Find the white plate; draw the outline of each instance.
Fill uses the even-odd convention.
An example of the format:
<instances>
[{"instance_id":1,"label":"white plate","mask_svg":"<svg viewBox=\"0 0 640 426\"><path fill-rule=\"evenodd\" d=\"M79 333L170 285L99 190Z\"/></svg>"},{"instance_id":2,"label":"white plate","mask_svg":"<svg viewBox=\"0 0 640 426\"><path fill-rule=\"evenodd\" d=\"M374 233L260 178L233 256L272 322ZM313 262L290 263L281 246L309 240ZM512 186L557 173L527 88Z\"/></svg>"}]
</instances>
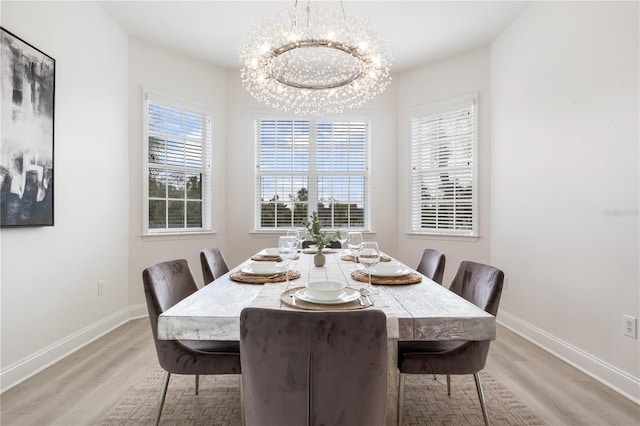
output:
<instances>
[{"instance_id":1,"label":"white plate","mask_svg":"<svg viewBox=\"0 0 640 426\"><path fill-rule=\"evenodd\" d=\"M303 252L306 254L315 254L317 253L317 249L313 248L308 248L303 250ZM324 248L322 251L322 253L327 254L336 253L337 251L336 249L328 248Z\"/></svg>"},{"instance_id":2,"label":"white plate","mask_svg":"<svg viewBox=\"0 0 640 426\"><path fill-rule=\"evenodd\" d=\"M242 272L249 275L264 276L269 276L280 273L284 273L284 269L281 267L277 267L261 268L258 270L254 269L250 266L246 267L241 269L241 273Z\"/></svg>"},{"instance_id":3,"label":"white plate","mask_svg":"<svg viewBox=\"0 0 640 426\"><path fill-rule=\"evenodd\" d=\"M338 304L347 303L358 299L361 294L356 290L349 288L345 288L344 292L341 296L334 300L319 300L313 297L312 293L309 288L304 288L296 291L296 296L302 300L307 302L319 304Z\"/></svg>"},{"instance_id":4,"label":"white plate","mask_svg":"<svg viewBox=\"0 0 640 426\"><path fill-rule=\"evenodd\" d=\"M371 269L371 275L379 277L396 277L408 274L412 272L409 268L404 267L404 266L399 264L379 263Z\"/></svg>"},{"instance_id":5,"label":"white plate","mask_svg":"<svg viewBox=\"0 0 640 426\"><path fill-rule=\"evenodd\" d=\"M312 297L317 300L334 300L344 295L345 284L340 282L330 281L312 281L314 282L309 282L306 286L308 290L308 294Z\"/></svg>"}]
</instances>

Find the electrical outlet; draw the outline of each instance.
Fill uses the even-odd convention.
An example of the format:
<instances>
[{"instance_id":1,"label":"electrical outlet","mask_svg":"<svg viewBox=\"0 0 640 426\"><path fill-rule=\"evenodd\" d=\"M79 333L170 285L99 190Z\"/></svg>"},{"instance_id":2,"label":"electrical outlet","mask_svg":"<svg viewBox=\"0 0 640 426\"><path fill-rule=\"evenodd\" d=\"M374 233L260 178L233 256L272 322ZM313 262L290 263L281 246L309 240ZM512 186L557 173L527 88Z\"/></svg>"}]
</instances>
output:
<instances>
[{"instance_id":1,"label":"electrical outlet","mask_svg":"<svg viewBox=\"0 0 640 426\"><path fill-rule=\"evenodd\" d=\"M97 284L98 284L98 296L103 296L104 294L104 280L99 280Z\"/></svg>"},{"instance_id":2,"label":"electrical outlet","mask_svg":"<svg viewBox=\"0 0 640 426\"><path fill-rule=\"evenodd\" d=\"M637 338L637 319L634 317L628 315L624 315L624 335L635 339Z\"/></svg>"}]
</instances>

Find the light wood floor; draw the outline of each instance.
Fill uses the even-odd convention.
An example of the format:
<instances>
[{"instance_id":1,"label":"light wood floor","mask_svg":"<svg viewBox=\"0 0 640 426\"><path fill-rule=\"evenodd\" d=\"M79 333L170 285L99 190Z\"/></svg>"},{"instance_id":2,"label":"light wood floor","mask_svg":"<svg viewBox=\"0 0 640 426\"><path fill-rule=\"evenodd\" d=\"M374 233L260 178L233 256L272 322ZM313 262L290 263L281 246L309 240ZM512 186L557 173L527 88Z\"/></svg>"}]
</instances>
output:
<instances>
[{"instance_id":1,"label":"light wood floor","mask_svg":"<svg viewBox=\"0 0 640 426\"><path fill-rule=\"evenodd\" d=\"M131 321L0 396L1 412L0 422L3 426L22 425L92 425L130 389L158 366L148 318ZM498 326L498 338L491 346L486 370L501 381L541 416L553 425L640 425L640 406L621 396L565 363L552 356L506 329Z\"/></svg>"}]
</instances>

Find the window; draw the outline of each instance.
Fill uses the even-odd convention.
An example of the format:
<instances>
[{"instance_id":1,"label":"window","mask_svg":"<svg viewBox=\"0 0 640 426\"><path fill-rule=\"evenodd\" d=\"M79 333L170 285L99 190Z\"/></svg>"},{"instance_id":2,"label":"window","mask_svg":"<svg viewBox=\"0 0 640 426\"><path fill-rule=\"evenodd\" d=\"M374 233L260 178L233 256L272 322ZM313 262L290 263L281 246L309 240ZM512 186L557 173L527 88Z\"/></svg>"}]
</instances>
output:
<instances>
[{"instance_id":1,"label":"window","mask_svg":"<svg viewBox=\"0 0 640 426\"><path fill-rule=\"evenodd\" d=\"M256 228L264 230L286 227L298 227L305 224L311 212L317 211L323 228L345 228L368 229L368 123L364 121L316 121L260 120L256 122L257 184L257 195Z\"/></svg>"},{"instance_id":2,"label":"window","mask_svg":"<svg viewBox=\"0 0 640 426\"><path fill-rule=\"evenodd\" d=\"M477 235L475 154L477 133L476 116L477 94L416 109L411 116L412 199L411 218L411 231L417 233L456 235Z\"/></svg>"},{"instance_id":3,"label":"window","mask_svg":"<svg viewBox=\"0 0 640 426\"><path fill-rule=\"evenodd\" d=\"M151 234L186 232L202 232L211 230L211 168L210 163L211 141L211 117L202 110L192 107L184 108L181 102L160 96L147 93L146 97L145 132L146 161L145 168L146 196L145 217L146 233Z\"/></svg>"}]
</instances>

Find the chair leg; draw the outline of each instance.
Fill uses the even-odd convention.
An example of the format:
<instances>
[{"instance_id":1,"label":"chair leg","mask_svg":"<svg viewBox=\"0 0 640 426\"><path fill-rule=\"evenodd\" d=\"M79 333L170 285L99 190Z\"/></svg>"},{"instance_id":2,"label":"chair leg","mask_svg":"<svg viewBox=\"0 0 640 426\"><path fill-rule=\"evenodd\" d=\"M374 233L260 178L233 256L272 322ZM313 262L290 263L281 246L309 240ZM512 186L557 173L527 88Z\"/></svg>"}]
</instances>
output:
<instances>
[{"instance_id":1,"label":"chair leg","mask_svg":"<svg viewBox=\"0 0 640 426\"><path fill-rule=\"evenodd\" d=\"M399 387L398 398L397 417L398 415L397 424L398 426L402 426L403 417L404 395L404 389L405 379L406 375L400 372L399 375Z\"/></svg>"},{"instance_id":2,"label":"chair leg","mask_svg":"<svg viewBox=\"0 0 640 426\"><path fill-rule=\"evenodd\" d=\"M166 395L171 374L167 371L164 378L163 383L161 390L160 400L159 401L155 423L155 426L158 426L159 424L160 419Z\"/></svg>"},{"instance_id":3,"label":"chair leg","mask_svg":"<svg viewBox=\"0 0 640 426\"><path fill-rule=\"evenodd\" d=\"M484 420L486 426L490 426L490 423L487 409L483 390L482 385L479 374L477 371L474 375L477 391L480 402L481 407Z\"/></svg>"},{"instance_id":4,"label":"chair leg","mask_svg":"<svg viewBox=\"0 0 640 426\"><path fill-rule=\"evenodd\" d=\"M446 376L447 384L447 388L448 396L452 395L451 394L451 383L450 376L448 373Z\"/></svg>"},{"instance_id":5,"label":"chair leg","mask_svg":"<svg viewBox=\"0 0 640 426\"><path fill-rule=\"evenodd\" d=\"M240 404L241 424L242 426L246 426L245 414L244 409L244 397L243 392L242 377L240 374L239 378L240 398Z\"/></svg>"},{"instance_id":6,"label":"chair leg","mask_svg":"<svg viewBox=\"0 0 640 426\"><path fill-rule=\"evenodd\" d=\"M195 394L198 395L199 393L199 376L197 373L195 376Z\"/></svg>"}]
</instances>

